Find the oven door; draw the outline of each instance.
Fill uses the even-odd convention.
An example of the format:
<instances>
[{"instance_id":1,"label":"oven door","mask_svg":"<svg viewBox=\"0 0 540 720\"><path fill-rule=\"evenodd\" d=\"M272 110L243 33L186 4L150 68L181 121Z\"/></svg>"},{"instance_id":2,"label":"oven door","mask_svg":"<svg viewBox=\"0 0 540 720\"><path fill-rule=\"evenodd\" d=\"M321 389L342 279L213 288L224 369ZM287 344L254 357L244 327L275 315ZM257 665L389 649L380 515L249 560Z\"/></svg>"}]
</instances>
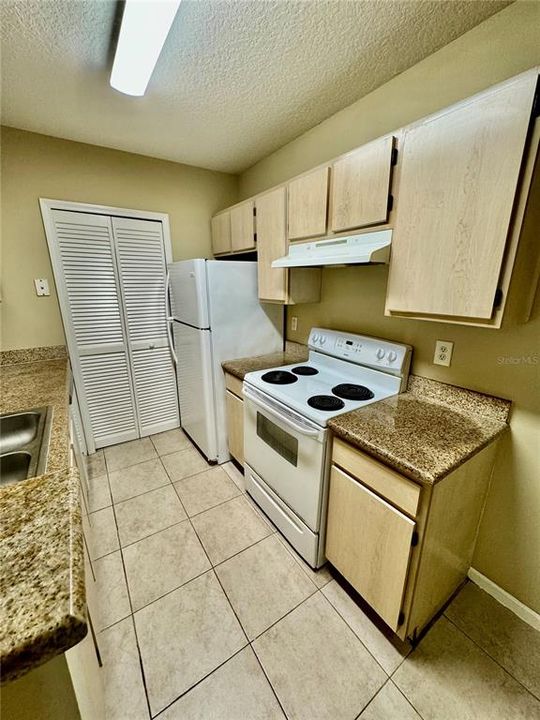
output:
<instances>
[{"instance_id":1,"label":"oven door","mask_svg":"<svg viewBox=\"0 0 540 720\"><path fill-rule=\"evenodd\" d=\"M314 532L319 531L324 477L326 431L244 383L244 447L245 461L292 511Z\"/></svg>"}]
</instances>

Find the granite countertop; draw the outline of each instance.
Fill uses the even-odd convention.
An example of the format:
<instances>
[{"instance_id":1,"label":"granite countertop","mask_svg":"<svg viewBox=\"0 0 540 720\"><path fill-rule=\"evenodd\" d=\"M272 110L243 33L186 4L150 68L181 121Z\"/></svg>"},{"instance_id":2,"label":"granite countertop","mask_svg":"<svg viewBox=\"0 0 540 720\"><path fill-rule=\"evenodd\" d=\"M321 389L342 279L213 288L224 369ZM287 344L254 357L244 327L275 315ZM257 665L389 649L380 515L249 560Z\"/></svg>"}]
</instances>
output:
<instances>
[{"instance_id":1,"label":"granite countertop","mask_svg":"<svg viewBox=\"0 0 540 720\"><path fill-rule=\"evenodd\" d=\"M9 365L2 363L0 387L0 413L17 412L52 405L53 411L50 442L46 468L48 472L64 469L69 463L69 392L68 383L69 371L67 359L63 359L26 362Z\"/></svg>"},{"instance_id":2,"label":"granite countertop","mask_svg":"<svg viewBox=\"0 0 540 720\"><path fill-rule=\"evenodd\" d=\"M511 404L509 401L420 377L410 375L408 391L331 419L328 424L334 434L413 480L425 485L433 485L458 467L509 428L507 422Z\"/></svg>"},{"instance_id":3,"label":"granite countertop","mask_svg":"<svg viewBox=\"0 0 540 720\"><path fill-rule=\"evenodd\" d=\"M248 372L256 371L290 364L298 362L299 363L305 362L308 358L308 350L307 346L297 343L288 341L284 351L253 357L226 361L221 364L224 370L242 380Z\"/></svg>"},{"instance_id":4,"label":"granite countertop","mask_svg":"<svg viewBox=\"0 0 540 720\"><path fill-rule=\"evenodd\" d=\"M83 544L79 497L79 482L77 469L69 467L69 427L68 366L67 359L40 359L47 354L38 349L36 353L28 352L11 364L2 357L2 388L0 411L4 413L52 405L53 414L46 474L0 488L0 509L3 533L0 542L2 569L0 576L0 589L3 599L0 623L0 663L2 667L2 683L14 679L78 643L87 633Z\"/></svg>"}]
</instances>

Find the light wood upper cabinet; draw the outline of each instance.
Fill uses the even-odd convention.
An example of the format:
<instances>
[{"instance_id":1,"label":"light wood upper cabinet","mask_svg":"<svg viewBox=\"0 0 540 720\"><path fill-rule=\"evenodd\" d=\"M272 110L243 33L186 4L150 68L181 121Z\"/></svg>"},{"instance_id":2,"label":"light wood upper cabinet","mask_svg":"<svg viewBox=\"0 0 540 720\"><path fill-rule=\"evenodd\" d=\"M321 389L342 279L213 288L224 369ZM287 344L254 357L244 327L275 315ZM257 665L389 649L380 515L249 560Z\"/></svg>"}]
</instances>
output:
<instances>
[{"instance_id":1,"label":"light wood upper cabinet","mask_svg":"<svg viewBox=\"0 0 540 720\"><path fill-rule=\"evenodd\" d=\"M211 222L212 238L212 247L214 255L231 252L231 214L229 210L213 217Z\"/></svg>"},{"instance_id":2,"label":"light wood upper cabinet","mask_svg":"<svg viewBox=\"0 0 540 720\"><path fill-rule=\"evenodd\" d=\"M345 473L333 466L331 472L327 522L326 553L329 561L340 571L393 630L398 629L406 580L415 522Z\"/></svg>"},{"instance_id":3,"label":"light wood upper cabinet","mask_svg":"<svg viewBox=\"0 0 540 720\"><path fill-rule=\"evenodd\" d=\"M389 199L392 159L392 153L394 145L394 138L391 136L378 139L361 147L337 160L332 166L331 180L330 225L332 231L337 232L372 225L385 223L388 217Z\"/></svg>"},{"instance_id":4,"label":"light wood upper cabinet","mask_svg":"<svg viewBox=\"0 0 540 720\"><path fill-rule=\"evenodd\" d=\"M251 250L255 248L254 202L249 200L232 208L230 212L231 216L230 220L231 224L231 248L233 252Z\"/></svg>"},{"instance_id":5,"label":"light wood upper cabinet","mask_svg":"<svg viewBox=\"0 0 540 720\"><path fill-rule=\"evenodd\" d=\"M282 186L256 198L258 270L258 286L259 300L287 304L316 302L320 301L321 268L300 268L294 269L272 268L272 261L285 255L288 251L287 228L287 189Z\"/></svg>"},{"instance_id":6,"label":"light wood upper cabinet","mask_svg":"<svg viewBox=\"0 0 540 720\"><path fill-rule=\"evenodd\" d=\"M523 74L412 126L405 130L400 155L401 176L393 231L391 264L385 312L487 321L492 317L528 131L537 78L536 70Z\"/></svg>"},{"instance_id":7,"label":"light wood upper cabinet","mask_svg":"<svg viewBox=\"0 0 540 720\"><path fill-rule=\"evenodd\" d=\"M288 243L286 235L287 218L286 213L286 188L282 186L256 199L258 249L258 290L260 299L276 302L286 302L288 291L288 270L284 268L271 268L271 262L287 254Z\"/></svg>"},{"instance_id":8,"label":"light wood upper cabinet","mask_svg":"<svg viewBox=\"0 0 540 720\"><path fill-rule=\"evenodd\" d=\"M325 235L327 227L327 217L328 183L329 167L322 167L288 182L288 239L293 240Z\"/></svg>"}]
</instances>

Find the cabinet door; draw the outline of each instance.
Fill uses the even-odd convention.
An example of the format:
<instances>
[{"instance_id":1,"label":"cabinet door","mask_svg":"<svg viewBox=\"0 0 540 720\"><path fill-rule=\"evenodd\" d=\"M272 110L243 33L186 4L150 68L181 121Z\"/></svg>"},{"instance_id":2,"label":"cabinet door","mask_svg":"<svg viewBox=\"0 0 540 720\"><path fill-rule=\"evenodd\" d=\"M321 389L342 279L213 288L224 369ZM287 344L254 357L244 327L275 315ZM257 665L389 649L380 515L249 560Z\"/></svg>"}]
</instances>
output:
<instances>
[{"instance_id":1,"label":"cabinet door","mask_svg":"<svg viewBox=\"0 0 540 720\"><path fill-rule=\"evenodd\" d=\"M244 402L227 390L226 393L226 406L228 439L228 445L230 453L240 464L244 463L243 414Z\"/></svg>"},{"instance_id":2,"label":"cabinet door","mask_svg":"<svg viewBox=\"0 0 540 720\"><path fill-rule=\"evenodd\" d=\"M486 320L491 319L527 134L536 84L536 72L521 75L413 126L405 131L401 153L401 175L392 242L392 255L386 306L387 313L409 313Z\"/></svg>"},{"instance_id":3,"label":"cabinet door","mask_svg":"<svg viewBox=\"0 0 540 720\"><path fill-rule=\"evenodd\" d=\"M388 217L389 197L393 145L394 137L384 137L361 147L335 162L332 167L331 192L331 229L335 232L377 224L385 223Z\"/></svg>"},{"instance_id":4,"label":"cabinet door","mask_svg":"<svg viewBox=\"0 0 540 720\"><path fill-rule=\"evenodd\" d=\"M295 179L288 184L288 236L290 240L301 239L326 234L327 220L328 178L329 168L324 167Z\"/></svg>"},{"instance_id":5,"label":"cabinet door","mask_svg":"<svg viewBox=\"0 0 540 720\"><path fill-rule=\"evenodd\" d=\"M213 217L211 221L212 237L212 247L214 255L231 252L231 235L230 214L229 210Z\"/></svg>"},{"instance_id":6,"label":"cabinet door","mask_svg":"<svg viewBox=\"0 0 540 720\"><path fill-rule=\"evenodd\" d=\"M350 476L332 465L329 498L326 543L326 554L328 559L393 630L397 630L406 580L412 539L415 523Z\"/></svg>"},{"instance_id":7,"label":"cabinet door","mask_svg":"<svg viewBox=\"0 0 540 720\"><path fill-rule=\"evenodd\" d=\"M287 299L287 292L288 270L284 268L272 268L271 264L276 259L284 256L287 252L288 244L286 236L286 187L280 187L256 199L257 225L258 283L258 296L262 300L286 303Z\"/></svg>"},{"instance_id":8,"label":"cabinet door","mask_svg":"<svg viewBox=\"0 0 540 720\"><path fill-rule=\"evenodd\" d=\"M254 201L248 201L238 206L234 207L230 212L231 236L231 245L232 251L250 250L255 248L254 219Z\"/></svg>"}]
</instances>

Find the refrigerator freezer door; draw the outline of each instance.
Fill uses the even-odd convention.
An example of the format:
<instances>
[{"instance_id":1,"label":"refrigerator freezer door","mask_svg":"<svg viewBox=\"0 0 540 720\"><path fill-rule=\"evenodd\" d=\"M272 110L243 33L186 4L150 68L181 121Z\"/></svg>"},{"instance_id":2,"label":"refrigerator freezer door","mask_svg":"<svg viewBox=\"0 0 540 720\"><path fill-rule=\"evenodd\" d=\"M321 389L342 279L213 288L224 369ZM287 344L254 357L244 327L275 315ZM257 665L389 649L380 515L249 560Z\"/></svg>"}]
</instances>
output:
<instances>
[{"instance_id":1,"label":"refrigerator freezer door","mask_svg":"<svg viewBox=\"0 0 540 720\"><path fill-rule=\"evenodd\" d=\"M177 373L181 420L182 427L210 461L217 461L216 416L212 355L211 334L210 330L200 330L175 321L173 327L175 344L178 356Z\"/></svg>"},{"instance_id":2,"label":"refrigerator freezer door","mask_svg":"<svg viewBox=\"0 0 540 720\"><path fill-rule=\"evenodd\" d=\"M180 322L185 323L197 328L210 328L206 272L206 261L202 259L196 259L173 263L169 265L171 315Z\"/></svg>"}]
</instances>

